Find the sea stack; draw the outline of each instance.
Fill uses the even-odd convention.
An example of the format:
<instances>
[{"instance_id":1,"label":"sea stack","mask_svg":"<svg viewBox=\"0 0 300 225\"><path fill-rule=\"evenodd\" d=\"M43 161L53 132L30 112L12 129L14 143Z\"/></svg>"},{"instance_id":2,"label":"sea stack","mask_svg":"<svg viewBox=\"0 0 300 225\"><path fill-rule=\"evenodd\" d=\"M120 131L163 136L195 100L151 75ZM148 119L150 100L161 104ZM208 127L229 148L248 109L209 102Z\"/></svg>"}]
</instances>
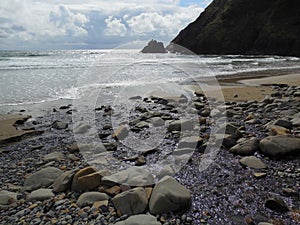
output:
<instances>
[{"instance_id":1,"label":"sea stack","mask_svg":"<svg viewBox=\"0 0 300 225\"><path fill-rule=\"evenodd\" d=\"M141 52L144 53L167 53L167 52L162 42L158 42L158 41L152 39L148 44L148 45L143 48Z\"/></svg>"},{"instance_id":2,"label":"sea stack","mask_svg":"<svg viewBox=\"0 0 300 225\"><path fill-rule=\"evenodd\" d=\"M240 54L295 56L300 56L300 1L296 0L230 0L214 0L196 20L180 32L166 49L173 52L180 52L183 47L197 54Z\"/></svg>"}]
</instances>

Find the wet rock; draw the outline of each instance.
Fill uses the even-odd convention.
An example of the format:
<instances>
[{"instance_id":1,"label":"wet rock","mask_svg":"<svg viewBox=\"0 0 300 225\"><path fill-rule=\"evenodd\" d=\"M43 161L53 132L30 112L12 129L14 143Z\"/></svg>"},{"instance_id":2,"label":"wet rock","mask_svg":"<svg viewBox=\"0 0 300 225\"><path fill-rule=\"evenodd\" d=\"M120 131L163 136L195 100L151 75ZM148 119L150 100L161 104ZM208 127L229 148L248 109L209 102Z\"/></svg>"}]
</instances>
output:
<instances>
[{"instance_id":1,"label":"wet rock","mask_svg":"<svg viewBox=\"0 0 300 225\"><path fill-rule=\"evenodd\" d=\"M53 152L49 154L44 156L43 160L46 162L55 161L59 161L63 160L63 156L64 157L62 153L58 152Z\"/></svg>"},{"instance_id":2,"label":"wet rock","mask_svg":"<svg viewBox=\"0 0 300 225\"><path fill-rule=\"evenodd\" d=\"M223 126L215 133L220 134L224 134L224 133L232 136L233 138L238 139L242 137L243 136L241 132L239 131L238 127L237 127L232 124L228 124Z\"/></svg>"},{"instance_id":3,"label":"wet rock","mask_svg":"<svg viewBox=\"0 0 300 225\"><path fill-rule=\"evenodd\" d=\"M17 193L7 191L3 190L1 190L0 193L0 209L6 206L8 206L16 202L17 200Z\"/></svg>"},{"instance_id":4,"label":"wet rock","mask_svg":"<svg viewBox=\"0 0 300 225\"><path fill-rule=\"evenodd\" d=\"M107 194L98 192L87 192L82 194L81 194L76 203L79 207L90 206L92 206L95 202L108 200L109 198Z\"/></svg>"},{"instance_id":5,"label":"wet rock","mask_svg":"<svg viewBox=\"0 0 300 225\"><path fill-rule=\"evenodd\" d=\"M202 138L198 136L191 136L189 137L185 137L180 139L178 146L178 148L195 148L201 146L203 142L203 138Z\"/></svg>"},{"instance_id":6,"label":"wet rock","mask_svg":"<svg viewBox=\"0 0 300 225\"><path fill-rule=\"evenodd\" d=\"M40 189L36 190L30 193L27 197L27 201L31 202L34 201L43 201L54 197L55 196L52 191L52 189Z\"/></svg>"},{"instance_id":7,"label":"wet rock","mask_svg":"<svg viewBox=\"0 0 300 225\"><path fill-rule=\"evenodd\" d=\"M120 127L116 130L114 132L112 135L113 138L121 140L125 139L128 135L129 131L127 127L126 126L122 126Z\"/></svg>"},{"instance_id":8,"label":"wet rock","mask_svg":"<svg viewBox=\"0 0 300 225\"><path fill-rule=\"evenodd\" d=\"M59 121L55 121L52 125L52 128L59 129L57 130L66 129L68 126L68 124L64 122Z\"/></svg>"},{"instance_id":9,"label":"wet rock","mask_svg":"<svg viewBox=\"0 0 300 225\"><path fill-rule=\"evenodd\" d=\"M266 169L267 167L261 160L254 156L248 156L250 157L245 157L240 160L240 162L241 164L250 168L257 169Z\"/></svg>"},{"instance_id":10,"label":"wet rock","mask_svg":"<svg viewBox=\"0 0 300 225\"><path fill-rule=\"evenodd\" d=\"M24 189L29 190L35 190L43 187L48 187L54 183L54 182L63 172L59 169L52 167L47 167L33 174L26 179L24 185Z\"/></svg>"},{"instance_id":11,"label":"wet rock","mask_svg":"<svg viewBox=\"0 0 300 225\"><path fill-rule=\"evenodd\" d=\"M281 212L285 212L289 211L289 209L285 202L281 198L277 197L272 197L268 199L267 200L265 204L265 208L266 207L274 211Z\"/></svg>"},{"instance_id":12,"label":"wet rock","mask_svg":"<svg viewBox=\"0 0 300 225\"><path fill-rule=\"evenodd\" d=\"M96 188L100 186L102 177L109 174L108 173L107 171L98 171L96 168L92 167L87 167L78 171L74 176L71 187L73 191L78 192L82 192L95 189Z\"/></svg>"},{"instance_id":13,"label":"wet rock","mask_svg":"<svg viewBox=\"0 0 300 225\"><path fill-rule=\"evenodd\" d=\"M222 145L226 148L230 148L234 146L236 144L236 140L235 139L232 135L226 134L222 135L224 134L216 134L214 135L215 137L215 143L221 145Z\"/></svg>"},{"instance_id":14,"label":"wet rock","mask_svg":"<svg viewBox=\"0 0 300 225\"><path fill-rule=\"evenodd\" d=\"M73 132L76 134L83 134L88 132L91 128L92 127L88 124L86 123L82 123L78 125L73 129Z\"/></svg>"},{"instance_id":15,"label":"wet rock","mask_svg":"<svg viewBox=\"0 0 300 225\"><path fill-rule=\"evenodd\" d=\"M169 176L166 176L161 180L157 183L153 190L150 200L149 205L149 209L152 214L156 214L167 213L172 211L176 211L185 209L189 207L190 202L191 198L190 191L180 184L173 178Z\"/></svg>"},{"instance_id":16,"label":"wet rock","mask_svg":"<svg viewBox=\"0 0 300 225\"><path fill-rule=\"evenodd\" d=\"M139 187L121 193L115 196L112 200L113 203L117 210L118 210L122 213L120 214L135 215L144 212L148 204L148 201L146 192L144 188L140 187Z\"/></svg>"},{"instance_id":17,"label":"wet rock","mask_svg":"<svg viewBox=\"0 0 300 225\"><path fill-rule=\"evenodd\" d=\"M239 143L231 148L229 151L232 153L239 155L251 155L255 153L258 149L259 140L256 138L252 138L254 139L247 140L243 142Z\"/></svg>"},{"instance_id":18,"label":"wet rock","mask_svg":"<svg viewBox=\"0 0 300 225\"><path fill-rule=\"evenodd\" d=\"M155 183L153 175L146 170L143 169L138 167L131 167L131 168L124 170L109 176L104 176L101 183L107 185L112 186L118 184L127 184L130 186L138 187L149 186L153 185Z\"/></svg>"},{"instance_id":19,"label":"wet rock","mask_svg":"<svg viewBox=\"0 0 300 225\"><path fill-rule=\"evenodd\" d=\"M157 221L156 217L155 217L151 215L135 215L130 217L124 221L121 221L114 224L117 225L161 225L161 223Z\"/></svg>"},{"instance_id":20,"label":"wet rock","mask_svg":"<svg viewBox=\"0 0 300 225\"><path fill-rule=\"evenodd\" d=\"M259 147L262 152L263 153L268 156L275 157L277 157L289 155L299 155L300 153L300 139L290 135L284 135L282 136L271 136L264 139L259 143Z\"/></svg>"},{"instance_id":21,"label":"wet rock","mask_svg":"<svg viewBox=\"0 0 300 225\"><path fill-rule=\"evenodd\" d=\"M53 184L53 192L56 193L63 192L69 190L71 188L71 184L75 173L75 171L69 171L65 172L58 177Z\"/></svg>"},{"instance_id":22,"label":"wet rock","mask_svg":"<svg viewBox=\"0 0 300 225\"><path fill-rule=\"evenodd\" d=\"M191 120L187 120L183 119L185 120L176 120L170 123L168 129L168 130L172 132L173 131L181 131L192 130L194 126L193 127L193 122Z\"/></svg>"}]
</instances>

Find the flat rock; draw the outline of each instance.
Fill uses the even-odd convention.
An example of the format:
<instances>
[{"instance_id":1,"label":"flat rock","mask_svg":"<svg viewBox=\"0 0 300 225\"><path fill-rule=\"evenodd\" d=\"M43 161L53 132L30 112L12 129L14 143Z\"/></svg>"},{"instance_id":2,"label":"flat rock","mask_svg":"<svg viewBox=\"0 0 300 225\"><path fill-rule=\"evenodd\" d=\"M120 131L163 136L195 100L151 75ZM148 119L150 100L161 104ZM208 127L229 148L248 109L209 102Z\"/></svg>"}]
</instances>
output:
<instances>
[{"instance_id":1,"label":"flat rock","mask_svg":"<svg viewBox=\"0 0 300 225\"><path fill-rule=\"evenodd\" d=\"M267 167L261 160L254 156L247 156L249 157L245 157L240 160L240 163L243 165L253 169L266 169Z\"/></svg>"},{"instance_id":2,"label":"flat rock","mask_svg":"<svg viewBox=\"0 0 300 225\"><path fill-rule=\"evenodd\" d=\"M62 153L58 152L52 152L52 153L45 155L43 159L45 162L55 161L59 161L63 160L64 157Z\"/></svg>"},{"instance_id":3,"label":"flat rock","mask_svg":"<svg viewBox=\"0 0 300 225\"><path fill-rule=\"evenodd\" d=\"M66 129L68 126L68 124L64 122L59 121L55 121L52 125L52 128L59 129L57 130Z\"/></svg>"},{"instance_id":4,"label":"flat rock","mask_svg":"<svg viewBox=\"0 0 300 225\"><path fill-rule=\"evenodd\" d=\"M178 146L178 148L195 148L201 146L203 142L203 138L202 138L198 136L191 136L189 137L185 137L180 139Z\"/></svg>"},{"instance_id":5,"label":"flat rock","mask_svg":"<svg viewBox=\"0 0 300 225\"><path fill-rule=\"evenodd\" d=\"M191 199L190 191L183 186L179 183L173 178L169 176L165 176L163 179L158 182L154 188L150 199L149 206L150 212L155 215L158 214L167 213L172 211L176 211L186 209L188 208L190 203Z\"/></svg>"},{"instance_id":6,"label":"flat rock","mask_svg":"<svg viewBox=\"0 0 300 225\"><path fill-rule=\"evenodd\" d=\"M78 125L73 129L73 132L76 134L83 134L88 132L91 128L91 127L90 125L85 123L82 123Z\"/></svg>"},{"instance_id":7,"label":"flat rock","mask_svg":"<svg viewBox=\"0 0 300 225\"><path fill-rule=\"evenodd\" d=\"M75 173L75 171L66 171L57 178L53 184L53 192L56 193L63 192L69 190L71 188L71 184Z\"/></svg>"},{"instance_id":8,"label":"flat rock","mask_svg":"<svg viewBox=\"0 0 300 225\"><path fill-rule=\"evenodd\" d=\"M48 187L54 183L54 182L63 172L59 169L52 167L47 167L33 174L26 179L24 185L24 189L29 190L36 190L36 189Z\"/></svg>"},{"instance_id":9,"label":"flat rock","mask_svg":"<svg viewBox=\"0 0 300 225\"><path fill-rule=\"evenodd\" d=\"M151 215L135 215L130 217L124 221L121 221L114 224L117 225L161 225L161 223L157 221L156 217L155 217Z\"/></svg>"},{"instance_id":10,"label":"flat rock","mask_svg":"<svg viewBox=\"0 0 300 225\"><path fill-rule=\"evenodd\" d=\"M43 189L39 189L32 192L27 196L27 201L31 202L34 201L43 201L51 198L55 196L53 192L52 193L52 189L45 189L41 188Z\"/></svg>"},{"instance_id":11,"label":"flat rock","mask_svg":"<svg viewBox=\"0 0 300 225\"><path fill-rule=\"evenodd\" d=\"M171 131L179 131L192 130L194 126L192 121L191 120L181 119L183 120L178 120L172 121L169 125L168 130Z\"/></svg>"},{"instance_id":12,"label":"flat rock","mask_svg":"<svg viewBox=\"0 0 300 225\"><path fill-rule=\"evenodd\" d=\"M288 129L291 129L293 125L293 123L288 120L284 119L279 119L275 121L274 121L273 125L274 123L274 125L284 127Z\"/></svg>"},{"instance_id":13,"label":"flat rock","mask_svg":"<svg viewBox=\"0 0 300 225\"><path fill-rule=\"evenodd\" d=\"M107 194L98 192L87 192L82 194L81 194L76 203L79 207L90 206L91 206L96 202L108 200L109 198Z\"/></svg>"},{"instance_id":14,"label":"flat rock","mask_svg":"<svg viewBox=\"0 0 300 225\"><path fill-rule=\"evenodd\" d=\"M229 151L232 153L239 155L251 155L255 153L258 149L259 140L256 138L252 138L254 139L247 140L243 142L239 143L231 148Z\"/></svg>"},{"instance_id":15,"label":"flat rock","mask_svg":"<svg viewBox=\"0 0 300 225\"><path fill-rule=\"evenodd\" d=\"M144 188L140 187L139 187L121 193L115 196L112 200L113 203L117 210L119 210L124 216L124 214L129 215L135 215L144 212L148 204L148 201L147 194Z\"/></svg>"},{"instance_id":16,"label":"flat rock","mask_svg":"<svg viewBox=\"0 0 300 225\"><path fill-rule=\"evenodd\" d=\"M82 192L92 190L100 186L102 177L109 174L107 173L109 172L102 170L100 171L93 167L89 166L78 171L74 176L71 187L73 191L78 192Z\"/></svg>"},{"instance_id":17,"label":"flat rock","mask_svg":"<svg viewBox=\"0 0 300 225\"><path fill-rule=\"evenodd\" d=\"M136 187L150 186L154 184L154 178L152 174L146 170L143 169L138 167L132 167L130 168L111 175L109 176L104 176L101 183L107 185L112 186L116 184L127 184L131 186Z\"/></svg>"},{"instance_id":18,"label":"flat rock","mask_svg":"<svg viewBox=\"0 0 300 225\"><path fill-rule=\"evenodd\" d=\"M7 191L3 190L1 191L0 192L0 208L4 207L2 206L7 206L12 204L16 202L17 200L17 193Z\"/></svg>"},{"instance_id":19,"label":"flat rock","mask_svg":"<svg viewBox=\"0 0 300 225\"><path fill-rule=\"evenodd\" d=\"M290 135L283 135L281 136L270 136L265 138L259 143L259 147L262 153L263 153L268 156L273 157L278 157L290 155L299 155L300 153L300 139Z\"/></svg>"}]
</instances>

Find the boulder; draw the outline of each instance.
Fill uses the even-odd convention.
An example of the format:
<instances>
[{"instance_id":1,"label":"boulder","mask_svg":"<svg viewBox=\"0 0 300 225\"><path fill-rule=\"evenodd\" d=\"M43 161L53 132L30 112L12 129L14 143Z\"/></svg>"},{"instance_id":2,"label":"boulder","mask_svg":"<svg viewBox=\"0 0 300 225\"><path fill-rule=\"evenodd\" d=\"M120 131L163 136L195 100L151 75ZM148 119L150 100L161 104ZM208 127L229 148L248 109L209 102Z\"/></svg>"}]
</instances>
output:
<instances>
[{"instance_id":1,"label":"boulder","mask_svg":"<svg viewBox=\"0 0 300 225\"><path fill-rule=\"evenodd\" d=\"M43 201L51 198L55 196L52 191L52 189L45 189L41 188L43 189L39 189L32 192L27 196L27 201L31 202L34 201Z\"/></svg>"},{"instance_id":2,"label":"boulder","mask_svg":"<svg viewBox=\"0 0 300 225\"><path fill-rule=\"evenodd\" d=\"M150 200L149 205L149 209L151 213L155 215L158 214L167 213L172 211L176 211L186 209L188 208L190 203L191 199L190 191L180 184L173 178L169 176L165 176L164 178L157 183L153 190Z\"/></svg>"},{"instance_id":3,"label":"boulder","mask_svg":"<svg viewBox=\"0 0 300 225\"><path fill-rule=\"evenodd\" d=\"M91 206L96 202L108 200L109 198L107 194L98 192L88 192L81 194L76 203L79 207Z\"/></svg>"},{"instance_id":4,"label":"boulder","mask_svg":"<svg viewBox=\"0 0 300 225\"><path fill-rule=\"evenodd\" d=\"M130 217L124 221L121 221L114 224L117 225L161 225L161 223L157 221L156 217L155 217L151 215L135 215Z\"/></svg>"},{"instance_id":5,"label":"boulder","mask_svg":"<svg viewBox=\"0 0 300 225\"><path fill-rule=\"evenodd\" d=\"M68 124L60 121L56 121L52 124L52 128L59 129L57 130L66 129L68 126Z\"/></svg>"},{"instance_id":6,"label":"boulder","mask_svg":"<svg viewBox=\"0 0 300 225\"><path fill-rule=\"evenodd\" d=\"M64 157L62 153L58 152L52 152L52 153L45 155L43 159L45 162L55 161L59 161L63 160L63 156Z\"/></svg>"},{"instance_id":7,"label":"boulder","mask_svg":"<svg viewBox=\"0 0 300 225\"><path fill-rule=\"evenodd\" d=\"M229 123L229 124L224 125L220 127L216 133L217 134L226 134L231 135L234 139L238 139L242 137L243 136L241 132L239 131L238 127L237 127L234 125Z\"/></svg>"},{"instance_id":8,"label":"boulder","mask_svg":"<svg viewBox=\"0 0 300 225\"><path fill-rule=\"evenodd\" d=\"M102 177L108 175L108 172L103 170L99 171L96 168L92 167L89 166L78 171L74 176L71 187L73 191L78 192L82 192L91 190L95 189L100 186Z\"/></svg>"},{"instance_id":9,"label":"boulder","mask_svg":"<svg viewBox=\"0 0 300 225\"><path fill-rule=\"evenodd\" d=\"M281 136L270 136L265 138L259 143L259 147L262 153L263 153L268 156L273 157L278 157L290 155L299 155L300 153L300 139L290 135L283 135Z\"/></svg>"},{"instance_id":10,"label":"boulder","mask_svg":"<svg viewBox=\"0 0 300 225\"><path fill-rule=\"evenodd\" d=\"M101 183L109 186L113 186L117 184L128 184L129 186L138 187L150 186L154 184L155 183L154 178L152 174L146 170L138 167L132 167L130 168L111 175L109 176L104 176L102 179Z\"/></svg>"},{"instance_id":11,"label":"boulder","mask_svg":"<svg viewBox=\"0 0 300 225\"><path fill-rule=\"evenodd\" d=\"M251 155L255 153L258 149L259 140L256 138L252 138L252 139L244 141L232 147L229 151L232 153L239 155Z\"/></svg>"},{"instance_id":12,"label":"boulder","mask_svg":"<svg viewBox=\"0 0 300 225\"><path fill-rule=\"evenodd\" d=\"M8 206L16 202L17 200L17 195L16 193L3 190L1 191L0 192L0 209L4 207Z\"/></svg>"},{"instance_id":13,"label":"boulder","mask_svg":"<svg viewBox=\"0 0 300 225\"><path fill-rule=\"evenodd\" d=\"M222 145L226 148L230 148L234 146L236 143L236 141L234 137L228 134L216 134L214 135L215 139L215 143L218 144Z\"/></svg>"},{"instance_id":14,"label":"boulder","mask_svg":"<svg viewBox=\"0 0 300 225\"><path fill-rule=\"evenodd\" d=\"M56 193L63 192L69 190L71 188L71 184L75 173L75 171L66 171L57 178L53 184L53 192Z\"/></svg>"},{"instance_id":15,"label":"boulder","mask_svg":"<svg viewBox=\"0 0 300 225\"><path fill-rule=\"evenodd\" d=\"M168 129L170 132L175 131L181 131L192 130L194 126L193 121L185 119L181 119L183 120L178 120L172 121L169 125Z\"/></svg>"},{"instance_id":16,"label":"boulder","mask_svg":"<svg viewBox=\"0 0 300 225\"><path fill-rule=\"evenodd\" d=\"M121 212L121 214L131 215L135 215L144 212L148 204L147 194L144 188L140 187L139 187L121 193L115 196L112 200L113 203L117 210Z\"/></svg>"},{"instance_id":17,"label":"boulder","mask_svg":"<svg viewBox=\"0 0 300 225\"><path fill-rule=\"evenodd\" d=\"M245 157L240 160L240 163L243 165L253 169L266 169L267 167L261 160L254 156L248 156L250 157Z\"/></svg>"},{"instance_id":18,"label":"boulder","mask_svg":"<svg viewBox=\"0 0 300 225\"><path fill-rule=\"evenodd\" d=\"M38 171L30 176L25 180L24 187L25 190L36 190L36 189L48 187L54 183L54 182L63 172L59 169L52 167L48 167Z\"/></svg>"},{"instance_id":19,"label":"boulder","mask_svg":"<svg viewBox=\"0 0 300 225\"><path fill-rule=\"evenodd\" d=\"M162 42L157 42L157 41L152 39L147 45L147 46L144 47L141 52L144 53L167 53L166 48L165 50L164 46Z\"/></svg>"}]
</instances>

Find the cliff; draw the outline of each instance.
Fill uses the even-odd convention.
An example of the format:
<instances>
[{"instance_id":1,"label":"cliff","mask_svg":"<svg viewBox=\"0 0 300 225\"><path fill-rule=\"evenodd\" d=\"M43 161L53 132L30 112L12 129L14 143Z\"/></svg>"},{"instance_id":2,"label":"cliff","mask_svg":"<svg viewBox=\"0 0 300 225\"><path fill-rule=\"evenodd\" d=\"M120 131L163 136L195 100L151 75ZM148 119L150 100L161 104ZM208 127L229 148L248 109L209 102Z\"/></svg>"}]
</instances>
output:
<instances>
[{"instance_id":1,"label":"cliff","mask_svg":"<svg viewBox=\"0 0 300 225\"><path fill-rule=\"evenodd\" d=\"M178 35L166 49L175 52L182 51L176 45L186 48L197 54L257 54L280 55L300 56L300 0L214 0L197 19L183 30Z\"/></svg>"}]
</instances>

